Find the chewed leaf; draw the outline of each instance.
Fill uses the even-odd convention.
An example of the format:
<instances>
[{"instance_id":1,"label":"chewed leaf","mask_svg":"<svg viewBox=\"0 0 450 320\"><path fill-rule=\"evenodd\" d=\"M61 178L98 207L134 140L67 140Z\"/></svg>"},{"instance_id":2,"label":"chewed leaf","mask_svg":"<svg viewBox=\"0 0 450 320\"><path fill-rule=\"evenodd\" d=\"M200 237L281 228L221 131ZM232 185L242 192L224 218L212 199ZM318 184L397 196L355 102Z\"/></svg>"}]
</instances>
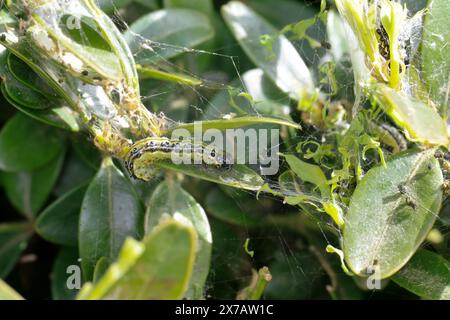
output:
<instances>
[{"instance_id":1,"label":"chewed leaf","mask_svg":"<svg viewBox=\"0 0 450 320\"><path fill-rule=\"evenodd\" d=\"M400 270L392 279L398 284L421 297L432 299L450 300L450 263L444 258L430 251L421 249L415 254L405 267Z\"/></svg>"},{"instance_id":2,"label":"chewed leaf","mask_svg":"<svg viewBox=\"0 0 450 320\"><path fill-rule=\"evenodd\" d=\"M399 154L388 161L385 166L377 166L368 171L356 188L351 198L343 233L343 249L346 261L351 270L357 274L363 276L367 275L367 270L375 266L379 268L379 275L383 278L389 277L401 268L411 257L425 238L435 221L441 205L443 177L438 161L434 157L434 150L410 150Z\"/></svg>"},{"instance_id":3,"label":"chewed leaf","mask_svg":"<svg viewBox=\"0 0 450 320\"><path fill-rule=\"evenodd\" d=\"M395 122L401 127L405 129L410 139L427 145L442 146L449 146L449 138L446 123L436 111L421 101L410 98L403 94L383 85L379 85L375 89L374 93L375 97L387 114L392 117Z\"/></svg>"}]
</instances>

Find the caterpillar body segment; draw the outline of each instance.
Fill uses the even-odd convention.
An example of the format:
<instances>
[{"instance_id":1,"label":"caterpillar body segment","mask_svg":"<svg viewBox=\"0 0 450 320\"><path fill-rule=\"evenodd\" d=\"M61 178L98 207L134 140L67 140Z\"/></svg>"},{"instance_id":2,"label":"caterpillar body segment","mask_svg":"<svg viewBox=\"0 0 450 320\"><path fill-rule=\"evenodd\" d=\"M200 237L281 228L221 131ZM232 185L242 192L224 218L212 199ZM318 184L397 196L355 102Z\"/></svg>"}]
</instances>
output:
<instances>
[{"instance_id":1,"label":"caterpillar body segment","mask_svg":"<svg viewBox=\"0 0 450 320\"><path fill-rule=\"evenodd\" d=\"M218 168L223 168L228 166L227 158L222 151L212 147L206 146L201 143L190 140L173 140L162 137L151 137L139 141L132 146L128 154L125 164L131 176L136 179L147 181L151 180L157 172L156 163L166 161L172 161L179 164L186 164L212 166Z\"/></svg>"}]
</instances>

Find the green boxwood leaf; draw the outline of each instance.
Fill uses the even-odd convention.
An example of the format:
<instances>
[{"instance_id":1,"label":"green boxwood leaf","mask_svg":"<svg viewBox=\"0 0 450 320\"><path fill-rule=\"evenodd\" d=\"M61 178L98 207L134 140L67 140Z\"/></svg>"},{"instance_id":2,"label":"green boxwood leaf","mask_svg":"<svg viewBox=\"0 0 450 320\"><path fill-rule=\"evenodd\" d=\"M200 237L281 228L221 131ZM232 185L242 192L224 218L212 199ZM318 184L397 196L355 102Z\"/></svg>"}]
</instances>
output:
<instances>
[{"instance_id":1,"label":"green boxwood leaf","mask_svg":"<svg viewBox=\"0 0 450 320\"><path fill-rule=\"evenodd\" d=\"M272 79L279 88L295 99L299 99L305 90L309 92L314 86L311 75L304 62L294 47L284 35L279 35L277 30L265 21L244 4L236 1L231 1L222 7L222 14L226 22L234 35L246 53L259 68L263 69L267 76ZM272 42L269 49L261 44L260 37L269 36Z\"/></svg>"},{"instance_id":2,"label":"green boxwood leaf","mask_svg":"<svg viewBox=\"0 0 450 320\"><path fill-rule=\"evenodd\" d=\"M440 145L448 147L449 143L449 138L445 121L441 117L433 108L418 100L411 98L384 85L379 85L375 91L375 97L387 114L392 117L398 126L405 129L408 135L411 140L430 145Z\"/></svg>"},{"instance_id":3,"label":"green boxwood leaf","mask_svg":"<svg viewBox=\"0 0 450 320\"><path fill-rule=\"evenodd\" d=\"M51 275L51 286L52 296L54 300L73 300L77 294L79 290L74 287L77 284L76 281L80 281L81 286L81 270L79 264L79 255L77 247L62 247L57 256L54 262Z\"/></svg>"},{"instance_id":4,"label":"green boxwood leaf","mask_svg":"<svg viewBox=\"0 0 450 320\"><path fill-rule=\"evenodd\" d=\"M185 129L191 132L194 132L195 128L202 128L202 130L215 129L222 130L239 128L247 126L262 124L271 124L290 127L300 129L300 125L297 124L289 120L271 117L248 116L246 117L240 117L223 120L207 120L191 123L186 123L178 124L168 130L167 134L177 129Z\"/></svg>"},{"instance_id":5,"label":"green boxwood leaf","mask_svg":"<svg viewBox=\"0 0 450 320\"><path fill-rule=\"evenodd\" d=\"M24 249L25 249L27 245L27 241L31 234L30 224L25 223L10 223L6 224L0 224L0 278L5 278L14 267Z\"/></svg>"},{"instance_id":6,"label":"green boxwood leaf","mask_svg":"<svg viewBox=\"0 0 450 320\"><path fill-rule=\"evenodd\" d=\"M251 96L254 102L254 106L257 111L262 114L276 116L290 119L289 114L290 112L289 97L282 93L264 73L263 69L253 69L246 72L242 75L242 79L248 92Z\"/></svg>"},{"instance_id":7,"label":"green boxwood leaf","mask_svg":"<svg viewBox=\"0 0 450 320\"><path fill-rule=\"evenodd\" d=\"M197 241L194 226L169 218L154 229L141 243L130 238L126 240L116 263L112 264L95 286L88 284L83 287L77 299L101 299L166 300L181 299L186 291L193 271Z\"/></svg>"},{"instance_id":8,"label":"green boxwood leaf","mask_svg":"<svg viewBox=\"0 0 450 320\"><path fill-rule=\"evenodd\" d=\"M166 59L172 58L184 52L183 48L193 48L205 42L214 36L214 30L209 18L200 12L187 9L171 8L153 12L142 17L132 24L129 29L124 35L132 51L135 55L136 63L141 64L151 64ZM142 50L143 41L142 37L149 39L148 45L157 44L150 49Z\"/></svg>"},{"instance_id":9,"label":"green boxwood leaf","mask_svg":"<svg viewBox=\"0 0 450 320\"><path fill-rule=\"evenodd\" d=\"M6 76L4 84L5 92L8 96L8 97L14 101L14 103L30 109L37 110L44 110L52 107L52 102L48 100L45 96L38 92L25 85L16 79L11 76Z\"/></svg>"},{"instance_id":10,"label":"green boxwood leaf","mask_svg":"<svg viewBox=\"0 0 450 320\"><path fill-rule=\"evenodd\" d=\"M203 298L205 282L209 272L212 246L212 237L208 219L201 205L187 192L177 183L172 181L161 182L154 192L148 203L146 214L146 234L150 233L157 226L161 219L165 219L168 215L172 217L176 218L181 216L189 221L195 228L197 235L197 248L196 259L194 267L194 272L187 292L186 297L190 299L198 299Z\"/></svg>"},{"instance_id":11,"label":"green boxwood leaf","mask_svg":"<svg viewBox=\"0 0 450 320\"><path fill-rule=\"evenodd\" d=\"M204 13L204 14L209 16L213 14L214 12L213 0L198 0L194 1L188 0L164 0L164 7L167 8L182 8L195 10Z\"/></svg>"},{"instance_id":12,"label":"green boxwood leaf","mask_svg":"<svg viewBox=\"0 0 450 320\"><path fill-rule=\"evenodd\" d=\"M96 265L94 270L93 281L94 284L98 282L103 276L106 272L111 264L111 263L110 259L106 257L103 257L99 259Z\"/></svg>"},{"instance_id":13,"label":"green boxwood leaf","mask_svg":"<svg viewBox=\"0 0 450 320\"><path fill-rule=\"evenodd\" d=\"M169 161L154 164L163 169L168 169L172 171L179 172L190 176L220 184L240 189L258 191L263 186L264 182L262 177L250 168L244 165L234 165L230 168L217 168L213 167L203 168L197 168L196 166L180 164L180 166Z\"/></svg>"},{"instance_id":14,"label":"green boxwood leaf","mask_svg":"<svg viewBox=\"0 0 450 320\"><path fill-rule=\"evenodd\" d=\"M102 10L108 13L113 12L116 10L118 10L125 7L130 4L134 0L98 0L98 4Z\"/></svg>"},{"instance_id":15,"label":"green boxwood leaf","mask_svg":"<svg viewBox=\"0 0 450 320\"><path fill-rule=\"evenodd\" d=\"M450 89L449 85L450 75L450 51L446 48L450 42L450 29L448 23L448 18L450 15L450 7L447 0L430 0L428 3L428 8L424 23L423 37L421 46L422 54L422 65L423 77L430 91L430 96L440 108L443 114L448 114L448 93Z\"/></svg>"},{"instance_id":16,"label":"green boxwood leaf","mask_svg":"<svg viewBox=\"0 0 450 320\"><path fill-rule=\"evenodd\" d=\"M79 248L82 261L83 272L86 280L91 280L93 276L94 268L99 258L104 257L112 259L116 258L126 237L141 238L143 231L142 219L143 217L143 209L138 196L129 181L114 165L111 158L105 158L99 171L89 186L83 200L80 216L79 229Z\"/></svg>"},{"instance_id":17,"label":"green boxwood leaf","mask_svg":"<svg viewBox=\"0 0 450 320\"><path fill-rule=\"evenodd\" d=\"M416 253L406 265L396 274L391 278L399 285L423 298L432 299L450 300L450 264L446 259L439 255L423 249L419 249Z\"/></svg>"},{"instance_id":18,"label":"green boxwood leaf","mask_svg":"<svg viewBox=\"0 0 450 320\"><path fill-rule=\"evenodd\" d=\"M0 85L0 89L3 95L8 102L10 104L26 115L36 120L49 125L62 129L75 132L81 131L80 122L78 115L67 106L65 105L48 109L40 110L28 108L22 105L11 99L6 91L5 83L4 82Z\"/></svg>"},{"instance_id":19,"label":"green boxwood leaf","mask_svg":"<svg viewBox=\"0 0 450 320\"><path fill-rule=\"evenodd\" d=\"M87 189L87 184L84 184L72 190L59 198L42 212L38 219L37 219L35 227L38 234L48 241L58 244L68 246L77 246L78 242L78 227L81 205Z\"/></svg>"},{"instance_id":20,"label":"green boxwood leaf","mask_svg":"<svg viewBox=\"0 0 450 320\"><path fill-rule=\"evenodd\" d=\"M85 163L85 161L81 160L78 155L72 150L70 150L68 156L67 156L59 179L53 191L53 194L58 197L62 196L76 188L82 185L90 182L95 175L99 167L95 169Z\"/></svg>"},{"instance_id":21,"label":"green boxwood leaf","mask_svg":"<svg viewBox=\"0 0 450 320\"><path fill-rule=\"evenodd\" d=\"M55 129L40 123L23 114L17 114L3 127L0 133L0 169L8 172L29 171L40 167L56 157L56 155L63 153L64 147L64 139L60 132Z\"/></svg>"},{"instance_id":22,"label":"green boxwood leaf","mask_svg":"<svg viewBox=\"0 0 450 320\"><path fill-rule=\"evenodd\" d=\"M425 238L435 221L441 205L443 177L438 161L434 157L434 150L409 150L395 156L386 163L386 167L380 166L371 168L358 185L351 198L343 233L343 249L346 262L353 272L359 275L365 276L368 268L379 267L378 274L381 278L389 277L406 264Z\"/></svg>"},{"instance_id":23,"label":"green boxwood leaf","mask_svg":"<svg viewBox=\"0 0 450 320\"><path fill-rule=\"evenodd\" d=\"M191 76L178 73L168 72L162 71L154 68L148 67L144 67L140 65L137 65L137 68L139 75L140 80L149 79L154 79L166 81L174 82L185 85L192 86L197 86L202 85L203 81Z\"/></svg>"},{"instance_id":24,"label":"green boxwood leaf","mask_svg":"<svg viewBox=\"0 0 450 320\"><path fill-rule=\"evenodd\" d=\"M43 166L33 171L25 171L13 173L8 173L4 172L1 174L4 187L8 198L11 203L20 213L24 214L27 218L31 219L36 216L39 211L46 202L52 191L60 174L65 156L64 151L62 153Z\"/></svg>"},{"instance_id":25,"label":"green boxwood leaf","mask_svg":"<svg viewBox=\"0 0 450 320\"><path fill-rule=\"evenodd\" d=\"M9 53L7 57L8 70L12 77L26 86L30 89L44 96L50 100L54 100L58 98L58 96L50 86L44 81L25 63L13 54ZM37 106L37 108L44 108L44 106Z\"/></svg>"}]
</instances>

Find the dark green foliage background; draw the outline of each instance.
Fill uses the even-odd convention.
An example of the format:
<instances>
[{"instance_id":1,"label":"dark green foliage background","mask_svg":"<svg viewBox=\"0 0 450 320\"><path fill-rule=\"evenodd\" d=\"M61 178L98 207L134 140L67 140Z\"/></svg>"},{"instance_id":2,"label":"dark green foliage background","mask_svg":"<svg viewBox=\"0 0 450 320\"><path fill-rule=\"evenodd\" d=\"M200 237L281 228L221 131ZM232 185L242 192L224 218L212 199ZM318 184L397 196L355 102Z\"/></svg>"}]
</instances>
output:
<instances>
[{"instance_id":1,"label":"dark green foliage background","mask_svg":"<svg viewBox=\"0 0 450 320\"><path fill-rule=\"evenodd\" d=\"M111 242L116 246L104 244L114 259L126 234L141 238L145 210L157 185L162 181L161 176L150 183L145 183L129 180L122 163L116 162L115 167L100 168L101 156L91 145L87 136L71 134L36 121L18 111L0 95L2 137L0 147L1 188L0 193L0 224L8 224L9 228L0 228L0 276L27 299L62 299L73 298L75 293L64 289L66 265L77 263L78 228L102 228L102 241ZM252 270L268 266L273 277L264 294L265 299L417 299L416 295L402 288L393 281L387 281L382 291L368 291L357 279L347 276L342 270L337 256L326 254L324 248L330 243L339 248L339 239L321 228L322 224L304 214L300 215L297 208L285 205L278 199L266 196L257 200L255 194L240 191L185 176L181 186L206 210L211 227L213 239L211 267L206 284L206 298L234 299L239 291L250 283ZM191 8L209 16L215 31L214 37L200 43L189 43L189 35L178 33L179 39L155 39L164 43L171 42L225 56L198 53L163 52L179 68L197 76L217 78L223 84L234 83L238 75L255 67L233 37L220 15L220 7L228 1L213 1L214 7L199 5L193 0ZM200 87L198 94L186 86L154 80L142 80L142 96L155 96L145 101L153 111L161 111L174 120L188 122L205 117L212 119L216 114L201 97L212 100L218 91ZM244 2L277 28L314 16L319 12L320 1L268 0L249 0ZM190 1L124 0L115 2L120 11L116 22L121 27L154 10L185 4ZM94 223L109 213L102 210L107 204L99 201L97 210L88 212L82 207L96 201L95 196L103 192L101 183L106 179L116 201L123 202L124 207L113 213L117 220L113 230ZM312 49L306 40L293 40L294 45L313 72L317 73L320 58L328 52L324 47ZM445 238L440 246L422 245L446 258L450 257L448 229L450 218L450 205L447 201L438 224ZM319 23L308 31L309 36L327 42L325 27ZM352 94L352 81L342 69L341 95ZM289 103L289 98L269 84L273 92L271 98L279 104ZM93 261L83 261L92 277L95 261L103 256L103 252L94 252L92 257ZM314 129L306 126L297 140L314 135ZM250 239L249 248L255 254L252 258L243 248L246 239ZM326 289L334 280L338 286L332 295ZM110 0L105 0L103 9L113 12ZM425 1L407 1L421 9ZM174 99L182 100L182 107L175 107ZM268 106L259 106L270 110L266 114L278 114ZM226 56L233 56L238 70ZM284 150L292 151L292 147L284 143ZM156 35L164 30L150 29ZM173 66L159 60L170 70ZM177 29L176 25L160 27ZM156 95L167 90L170 94ZM294 120L299 121L298 115L293 114ZM204 110L204 114L191 106ZM97 241L87 238L82 241ZM184 22L180 19L181 29Z\"/></svg>"}]
</instances>

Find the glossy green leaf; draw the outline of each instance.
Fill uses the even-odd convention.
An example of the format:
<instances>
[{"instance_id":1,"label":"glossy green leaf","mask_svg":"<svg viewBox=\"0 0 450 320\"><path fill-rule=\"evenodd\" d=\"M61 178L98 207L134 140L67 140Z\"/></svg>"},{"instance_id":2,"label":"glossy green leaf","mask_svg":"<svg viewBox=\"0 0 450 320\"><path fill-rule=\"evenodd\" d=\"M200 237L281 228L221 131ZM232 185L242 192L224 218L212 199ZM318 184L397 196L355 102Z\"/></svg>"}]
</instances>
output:
<instances>
[{"instance_id":1,"label":"glossy green leaf","mask_svg":"<svg viewBox=\"0 0 450 320\"><path fill-rule=\"evenodd\" d=\"M242 79L248 92L252 97L256 111L262 114L281 117L289 119L290 107L289 101L290 99L277 88L264 73L263 69L253 69L246 72L242 75Z\"/></svg>"},{"instance_id":2,"label":"glossy green leaf","mask_svg":"<svg viewBox=\"0 0 450 320\"><path fill-rule=\"evenodd\" d=\"M35 92L40 94L53 102L58 98L57 94L37 75L29 66L14 55L10 53L7 57L7 63L9 72L14 79L20 82L31 90ZM36 108L42 109L46 106L36 106ZM51 106L48 104L47 108Z\"/></svg>"},{"instance_id":3,"label":"glossy green leaf","mask_svg":"<svg viewBox=\"0 0 450 320\"><path fill-rule=\"evenodd\" d=\"M98 0L98 4L102 10L108 13L111 12L113 12L129 5L134 0Z\"/></svg>"},{"instance_id":4,"label":"glossy green leaf","mask_svg":"<svg viewBox=\"0 0 450 320\"><path fill-rule=\"evenodd\" d=\"M62 129L75 132L81 131L80 120L78 115L67 106L63 105L62 106L49 109L41 110L31 109L19 104L15 101L10 98L6 91L5 85L3 82L0 86L1 91L6 100L20 111L26 115L36 120L49 125Z\"/></svg>"},{"instance_id":5,"label":"glossy green leaf","mask_svg":"<svg viewBox=\"0 0 450 320\"><path fill-rule=\"evenodd\" d=\"M163 3L164 3L164 7L169 8L183 8L195 10L203 13L207 15L211 15L214 13L213 0L198 0L194 1L188 0L164 0Z\"/></svg>"},{"instance_id":6,"label":"glossy green leaf","mask_svg":"<svg viewBox=\"0 0 450 320\"><path fill-rule=\"evenodd\" d=\"M110 259L106 257L103 257L99 259L96 265L94 270L93 281L94 284L98 282L104 275L106 273L108 269L111 264Z\"/></svg>"},{"instance_id":7,"label":"glossy green leaf","mask_svg":"<svg viewBox=\"0 0 450 320\"><path fill-rule=\"evenodd\" d=\"M21 114L17 114L3 127L0 133L0 169L9 172L15 172L36 169L47 163L57 155L62 153L64 149L64 140L62 135L56 129L43 125L27 116Z\"/></svg>"},{"instance_id":8,"label":"glossy green leaf","mask_svg":"<svg viewBox=\"0 0 450 320\"><path fill-rule=\"evenodd\" d=\"M12 288L5 282L1 279L0 280L0 300L24 300L24 298Z\"/></svg>"},{"instance_id":9,"label":"glossy green leaf","mask_svg":"<svg viewBox=\"0 0 450 320\"><path fill-rule=\"evenodd\" d=\"M301 126L293 122L285 119L254 116L249 116L247 117L240 117L223 120L208 120L191 123L178 124L170 129L167 133L169 133L176 129L185 129L193 133L196 128L201 128L202 130L215 129L221 130L230 129L234 129L243 127L248 126L262 124L269 124L292 127L300 130Z\"/></svg>"},{"instance_id":10,"label":"glossy green leaf","mask_svg":"<svg viewBox=\"0 0 450 320\"><path fill-rule=\"evenodd\" d=\"M279 88L295 99L299 99L305 91L310 92L314 87L311 75L304 62L294 47L284 35L278 35L278 30L273 27L256 14L242 2L232 1L222 7L222 14L226 22L234 35L246 53L258 67L264 70L267 76L271 78ZM263 36L269 36L272 42L269 50L262 45L260 39Z\"/></svg>"},{"instance_id":11,"label":"glossy green leaf","mask_svg":"<svg viewBox=\"0 0 450 320\"><path fill-rule=\"evenodd\" d=\"M0 224L0 278L5 278L14 267L23 251L26 248L28 239L31 235L31 229L29 224L25 223L10 223L6 224Z\"/></svg>"},{"instance_id":12,"label":"glossy green leaf","mask_svg":"<svg viewBox=\"0 0 450 320\"><path fill-rule=\"evenodd\" d=\"M30 219L36 216L39 211L43 206L49 197L51 192L53 189L60 174L64 160L64 151L62 153L43 166L33 171L24 171L13 173L8 173L4 172L1 174L4 187L8 198L12 205L21 213Z\"/></svg>"},{"instance_id":13,"label":"glossy green leaf","mask_svg":"<svg viewBox=\"0 0 450 320\"><path fill-rule=\"evenodd\" d=\"M43 211L36 222L36 231L40 236L49 241L60 245L71 246L77 246L78 242L78 226L82 202L88 186L85 184L80 186L60 197Z\"/></svg>"},{"instance_id":14,"label":"glossy green leaf","mask_svg":"<svg viewBox=\"0 0 450 320\"><path fill-rule=\"evenodd\" d=\"M158 0L134 0L133 2L137 3L143 6L148 9L153 10L155 10L159 8L160 7L159 2Z\"/></svg>"},{"instance_id":15,"label":"glossy green leaf","mask_svg":"<svg viewBox=\"0 0 450 320\"><path fill-rule=\"evenodd\" d=\"M378 101L386 113L393 118L397 125L405 129L408 135L411 140L430 145L440 145L448 147L450 139L448 135L446 122L441 117L433 108L418 100L413 99L384 85L379 85L375 90L375 97Z\"/></svg>"},{"instance_id":16,"label":"glossy green leaf","mask_svg":"<svg viewBox=\"0 0 450 320\"><path fill-rule=\"evenodd\" d=\"M129 29L124 35L131 49L135 55L136 62L140 64L151 64L166 59L172 58L186 51L184 48L193 48L212 38L214 34L214 30L207 16L197 11L186 9L179 9L171 8L153 12L142 17L132 24ZM149 40L147 44L151 48L142 48L144 43L142 37Z\"/></svg>"},{"instance_id":17,"label":"glossy green leaf","mask_svg":"<svg viewBox=\"0 0 450 320\"><path fill-rule=\"evenodd\" d=\"M446 48L450 42L450 29L448 23L448 18L450 15L450 7L447 0L429 0L424 25L423 37L421 46L422 54L422 69L424 79L430 91L430 95L440 109L442 114L448 115L448 96L450 88L450 51Z\"/></svg>"},{"instance_id":18,"label":"glossy green leaf","mask_svg":"<svg viewBox=\"0 0 450 320\"><path fill-rule=\"evenodd\" d=\"M205 207L208 213L216 218L229 223L250 228L259 226L264 225L264 221L263 217L259 216L259 217L255 214L244 212L236 202L235 200L228 196L222 191L218 188L216 188L208 193L205 202Z\"/></svg>"},{"instance_id":19,"label":"glossy green leaf","mask_svg":"<svg viewBox=\"0 0 450 320\"><path fill-rule=\"evenodd\" d=\"M95 175L99 168L94 169L79 158L77 154L71 150L70 150L66 159L59 179L53 191L55 196L60 197L66 194L76 188L82 185L90 182Z\"/></svg>"},{"instance_id":20,"label":"glossy green leaf","mask_svg":"<svg viewBox=\"0 0 450 320\"><path fill-rule=\"evenodd\" d=\"M176 218L182 217L188 220L194 227L198 237L196 258L193 275L190 282L189 288L185 296L190 299L199 299L204 297L204 287L209 271L211 257L212 239L211 232L208 219L201 205L187 192L177 183L173 181L162 182L158 187L157 187L149 201L146 212L146 234L151 233L161 220L169 216Z\"/></svg>"},{"instance_id":21,"label":"glossy green leaf","mask_svg":"<svg viewBox=\"0 0 450 320\"><path fill-rule=\"evenodd\" d=\"M79 229L79 244L80 256L82 260L83 273L86 280L91 280L93 276L94 268L99 258L104 257L112 259L116 258L126 237L141 238L143 226L142 227L143 209L139 199L131 184L115 166L110 158L105 158L99 171L89 186L83 200L80 216Z\"/></svg>"},{"instance_id":22,"label":"glossy green leaf","mask_svg":"<svg viewBox=\"0 0 450 320\"><path fill-rule=\"evenodd\" d=\"M112 264L95 286L88 285L83 289L77 299L117 299L140 300L166 300L181 299L186 291L193 271L197 241L194 227L173 219L169 218L158 226L141 242L128 238L123 247L116 263Z\"/></svg>"},{"instance_id":23,"label":"glossy green leaf","mask_svg":"<svg viewBox=\"0 0 450 320\"><path fill-rule=\"evenodd\" d=\"M434 156L434 150L410 150L395 156L386 163L386 167L382 166L374 167L368 171L356 188L352 196L346 218L343 235L343 249L346 261L351 270L357 274L364 276L368 269L379 268L377 274L382 278L389 277L406 264L425 238L435 221L441 205L443 176L440 167Z\"/></svg>"},{"instance_id":24,"label":"glossy green leaf","mask_svg":"<svg viewBox=\"0 0 450 320\"><path fill-rule=\"evenodd\" d=\"M27 108L35 110L44 110L53 107L52 103L45 96L38 92L33 90L16 79L10 76L5 78L4 86L5 92L15 103Z\"/></svg>"},{"instance_id":25,"label":"glossy green leaf","mask_svg":"<svg viewBox=\"0 0 450 320\"><path fill-rule=\"evenodd\" d=\"M429 299L450 300L450 263L443 257L435 253L422 249L420 249L402 269L392 277L395 282L406 289L416 294L421 297Z\"/></svg>"},{"instance_id":26,"label":"glossy green leaf","mask_svg":"<svg viewBox=\"0 0 450 320\"><path fill-rule=\"evenodd\" d=\"M137 69L139 74L140 80L149 79L153 79L174 82L191 86L197 86L202 85L203 81L193 77L187 75L176 73L167 72L152 68L148 67L144 67L138 64Z\"/></svg>"},{"instance_id":27,"label":"glossy green leaf","mask_svg":"<svg viewBox=\"0 0 450 320\"><path fill-rule=\"evenodd\" d=\"M251 0L246 3L259 14L267 19L276 26L280 28L284 27L289 24L298 22L301 20L312 18L318 13L318 8L310 5L306 3L289 0L279 0L275 1L271 0Z\"/></svg>"},{"instance_id":28,"label":"glossy green leaf","mask_svg":"<svg viewBox=\"0 0 450 320\"><path fill-rule=\"evenodd\" d=\"M82 281L81 274L81 269L79 265L79 258L78 249L75 247L62 247L59 252L54 262L51 275L51 290L53 299L58 300L73 300L78 292L77 285L81 285Z\"/></svg>"},{"instance_id":29,"label":"glossy green leaf","mask_svg":"<svg viewBox=\"0 0 450 320\"><path fill-rule=\"evenodd\" d=\"M348 39L347 31L345 27L344 21L340 18L339 14L334 11L329 11L327 17L327 34L331 47L331 51L335 60L338 61L342 59L345 54L350 52L350 47Z\"/></svg>"},{"instance_id":30,"label":"glossy green leaf","mask_svg":"<svg viewBox=\"0 0 450 320\"><path fill-rule=\"evenodd\" d=\"M197 168L196 166L188 165L177 165L169 161L167 162L161 162L155 165L161 168L167 169L185 174L193 177L236 188L248 190L257 191L261 188L264 183L262 177L250 168L244 165L234 165L230 168L217 168L213 167Z\"/></svg>"}]
</instances>

